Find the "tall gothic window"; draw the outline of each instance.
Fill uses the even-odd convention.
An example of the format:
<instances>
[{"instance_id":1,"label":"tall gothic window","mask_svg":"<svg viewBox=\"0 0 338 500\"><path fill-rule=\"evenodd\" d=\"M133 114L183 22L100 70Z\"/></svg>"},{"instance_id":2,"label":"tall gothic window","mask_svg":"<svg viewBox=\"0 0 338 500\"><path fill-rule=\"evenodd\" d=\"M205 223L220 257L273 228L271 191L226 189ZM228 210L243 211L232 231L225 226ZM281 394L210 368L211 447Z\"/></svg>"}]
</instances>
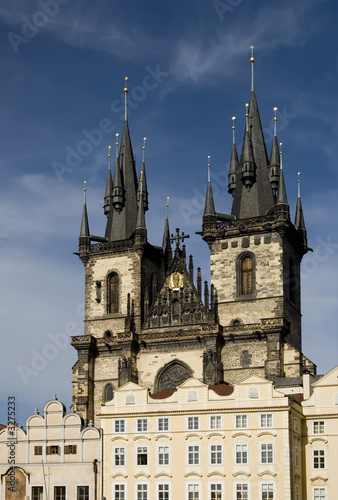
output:
<instances>
[{"instance_id":1,"label":"tall gothic window","mask_svg":"<svg viewBox=\"0 0 338 500\"><path fill-rule=\"evenodd\" d=\"M252 294L253 286L253 265L252 258L248 256L247 256L242 259L241 264L241 294L244 295Z\"/></svg>"},{"instance_id":2,"label":"tall gothic window","mask_svg":"<svg viewBox=\"0 0 338 500\"><path fill-rule=\"evenodd\" d=\"M110 384L108 384L105 388L105 400L106 402L109 401L113 399L113 386Z\"/></svg>"},{"instance_id":3,"label":"tall gothic window","mask_svg":"<svg viewBox=\"0 0 338 500\"><path fill-rule=\"evenodd\" d=\"M117 313L119 310L119 278L117 272L113 272L109 275L108 280L108 313Z\"/></svg>"},{"instance_id":4,"label":"tall gothic window","mask_svg":"<svg viewBox=\"0 0 338 500\"><path fill-rule=\"evenodd\" d=\"M297 285L296 281L295 268L294 263L292 257L289 261L289 297L291 302L295 304L296 298L296 289Z\"/></svg>"}]
</instances>

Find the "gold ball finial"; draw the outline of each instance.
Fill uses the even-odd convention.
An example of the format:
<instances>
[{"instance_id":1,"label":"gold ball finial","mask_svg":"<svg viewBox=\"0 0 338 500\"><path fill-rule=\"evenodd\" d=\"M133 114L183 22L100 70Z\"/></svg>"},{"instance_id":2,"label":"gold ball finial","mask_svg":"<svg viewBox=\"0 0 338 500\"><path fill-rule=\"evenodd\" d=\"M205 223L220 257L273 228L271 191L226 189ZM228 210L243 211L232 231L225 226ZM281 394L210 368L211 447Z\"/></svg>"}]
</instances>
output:
<instances>
[{"instance_id":1,"label":"gold ball finial","mask_svg":"<svg viewBox=\"0 0 338 500\"><path fill-rule=\"evenodd\" d=\"M234 115L232 118L233 123L232 128L232 130L235 130L235 121L236 117Z\"/></svg>"},{"instance_id":2,"label":"gold ball finial","mask_svg":"<svg viewBox=\"0 0 338 500\"><path fill-rule=\"evenodd\" d=\"M169 206L169 197L167 197L167 201L166 205L167 209Z\"/></svg>"},{"instance_id":3,"label":"gold ball finial","mask_svg":"<svg viewBox=\"0 0 338 500\"><path fill-rule=\"evenodd\" d=\"M86 191L86 181L84 181L84 191Z\"/></svg>"},{"instance_id":4,"label":"gold ball finial","mask_svg":"<svg viewBox=\"0 0 338 500\"><path fill-rule=\"evenodd\" d=\"M298 181L296 182L300 183L300 172L297 173L298 177Z\"/></svg>"},{"instance_id":5,"label":"gold ball finial","mask_svg":"<svg viewBox=\"0 0 338 500\"><path fill-rule=\"evenodd\" d=\"M280 155L284 154L282 152L282 142L279 143L280 149Z\"/></svg>"},{"instance_id":6,"label":"gold ball finial","mask_svg":"<svg viewBox=\"0 0 338 500\"><path fill-rule=\"evenodd\" d=\"M111 147L109 144L108 149L108 158L112 157L111 156L110 151L111 153L110 149L111 151Z\"/></svg>"},{"instance_id":7,"label":"gold ball finial","mask_svg":"<svg viewBox=\"0 0 338 500\"><path fill-rule=\"evenodd\" d=\"M276 107L273 108L273 109L275 113L274 120L275 121L277 121L277 112L278 108Z\"/></svg>"},{"instance_id":8,"label":"gold ball finial","mask_svg":"<svg viewBox=\"0 0 338 500\"><path fill-rule=\"evenodd\" d=\"M116 142L115 144L117 147L119 143L118 142L119 133L117 133L115 134L116 138Z\"/></svg>"},{"instance_id":9,"label":"gold ball finial","mask_svg":"<svg viewBox=\"0 0 338 500\"><path fill-rule=\"evenodd\" d=\"M141 149L145 150L146 148L145 147L146 137L144 137L143 140L144 141L143 148Z\"/></svg>"},{"instance_id":10,"label":"gold ball finial","mask_svg":"<svg viewBox=\"0 0 338 500\"><path fill-rule=\"evenodd\" d=\"M127 86L128 82L128 78L126 75L125 79L125 83L124 92L127 93L128 93L128 88Z\"/></svg>"},{"instance_id":11,"label":"gold ball finial","mask_svg":"<svg viewBox=\"0 0 338 500\"><path fill-rule=\"evenodd\" d=\"M249 103L246 103L245 105L246 109L246 113L245 116L248 117L249 115L248 116L248 111Z\"/></svg>"},{"instance_id":12,"label":"gold ball finial","mask_svg":"<svg viewBox=\"0 0 338 500\"><path fill-rule=\"evenodd\" d=\"M251 55L250 62L253 63L255 62L255 57L254 59L253 52L254 46L252 46L254 45L250 46L251 51Z\"/></svg>"}]
</instances>

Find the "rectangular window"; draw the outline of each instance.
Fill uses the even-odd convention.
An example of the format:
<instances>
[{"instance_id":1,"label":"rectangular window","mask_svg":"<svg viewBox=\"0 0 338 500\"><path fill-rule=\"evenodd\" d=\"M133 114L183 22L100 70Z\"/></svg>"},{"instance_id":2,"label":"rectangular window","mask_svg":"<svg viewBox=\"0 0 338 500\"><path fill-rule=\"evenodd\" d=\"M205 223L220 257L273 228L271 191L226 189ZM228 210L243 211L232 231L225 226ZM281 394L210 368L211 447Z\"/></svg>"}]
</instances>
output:
<instances>
[{"instance_id":1,"label":"rectangular window","mask_svg":"<svg viewBox=\"0 0 338 500\"><path fill-rule=\"evenodd\" d=\"M210 430L214 430L218 429L218 430L222 428L222 416L220 415L216 415L214 416L210 416L209 419L209 428Z\"/></svg>"},{"instance_id":2,"label":"rectangular window","mask_svg":"<svg viewBox=\"0 0 338 500\"><path fill-rule=\"evenodd\" d=\"M124 433L125 431L125 420L123 419L121 420L115 420L114 423L114 432L117 433Z\"/></svg>"},{"instance_id":3,"label":"rectangular window","mask_svg":"<svg viewBox=\"0 0 338 500\"><path fill-rule=\"evenodd\" d=\"M237 483L236 486L236 500L248 500L249 498L249 487L248 483Z\"/></svg>"},{"instance_id":4,"label":"rectangular window","mask_svg":"<svg viewBox=\"0 0 338 500\"><path fill-rule=\"evenodd\" d=\"M43 500L43 486L33 486L32 489L32 500Z\"/></svg>"},{"instance_id":5,"label":"rectangular window","mask_svg":"<svg viewBox=\"0 0 338 500\"><path fill-rule=\"evenodd\" d=\"M77 452L77 446L75 445L68 445L64 447L64 453L67 454L76 454Z\"/></svg>"},{"instance_id":6,"label":"rectangular window","mask_svg":"<svg viewBox=\"0 0 338 500\"><path fill-rule=\"evenodd\" d=\"M124 484L115 484L114 487L114 493L113 500L126 500L126 496L125 495L126 493Z\"/></svg>"},{"instance_id":7,"label":"rectangular window","mask_svg":"<svg viewBox=\"0 0 338 500\"><path fill-rule=\"evenodd\" d=\"M125 447L115 447L114 450L114 465L117 466L125 466Z\"/></svg>"},{"instance_id":8,"label":"rectangular window","mask_svg":"<svg viewBox=\"0 0 338 500\"><path fill-rule=\"evenodd\" d=\"M187 490L188 492L188 500L200 500L200 488L199 484L188 484Z\"/></svg>"},{"instance_id":9,"label":"rectangular window","mask_svg":"<svg viewBox=\"0 0 338 500\"><path fill-rule=\"evenodd\" d=\"M187 449L188 453L188 459L187 461L188 465L199 465L200 463L200 445L188 445Z\"/></svg>"},{"instance_id":10,"label":"rectangular window","mask_svg":"<svg viewBox=\"0 0 338 500\"><path fill-rule=\"evenodd\" d=\"M218 483L214 483L210 485L210 500L223 500L222 489L222 484Z\"/></svg>"},{"instance_id":11,"label":"rectangular window","mask_svg":"<svg viewBox=\"0 0 338 500\"><path fill-rule=\"evenodd\" d=\"M160 432L165 431L169 431L170 427L169 426L169 418L167 417L163 418L158 418L157 425L157 430Z\"/></svg>"},{"instance_id":12,"label":"rectangular window","mask_svg":"<svg viewBox=\"0 0 338 500\"><path fill-rule=\"evenodd\" d=\"M46 451L47 455L60 455L60 447L56 445L51 445L53 446L48 446L46 447Z\"/></svg>"},{"instance_id":13,"label":"rectangular window","mask_svg":"<svg viewBox=\"0 0 338 500\"><path fill-rule=\"evenodd\" d=\"M158 449L158 465L169 465L170 463L170 451L169 446L159 446Z\"/></svg>"},{"instance_id":14,"label":"rectangular window","mask_svg":"<svg viewBox=\"0 0 338 500\"><path fill-rule=\"evenodd\" d=\"M137 421L136 428L137 432L147 432L148 430L148 419L137 419Z\"/></svg>"},{"instance_id":15,"label":"rectangular window","mask_svg":"<svg viewBox=\"0 0 338 500\"><path fill-rule=\"evenodd\" d=\"M148 485L146 484L138 484L137 487L137 500L148 500Z\"/></svg>"},{"instance_id":16,"label":"rectangular window","mask_svg":"<svg viewBox=\"0 0 338 500\"><path fill-rule=\"evenodd\" d=\"M199 430L200 426L200 419L197 415L196 417L188 417L187 422L187 429L190 430Z\"/></svg>"},{"instance_id":17,"label":"rectangular window","mask_svg":"<svg viewBox=\"0 0 338 500\"><path fill-rule=\"evenodd\" d=\"M64 486L54 486L54 500L66 500L66 487Z\"/></svg>"},{"instance_id":18,"label":"rectangular window","mask_svg":"<svg viewBox=\"0 0 338 500\"><path fill-rule=\"evenodd\" d=\"M236 444L235 447L235 463L238 464L248 464L248 444L246 443L242 443L240 444Z\"/></svg>"},{"instance_id":19,"label":"rectangular window","mask_svg":"<svg viewBox=\"0 0 338 500\"><path fill-rule=\"evenodd\" d=\"M78 486L77 489L77 500L89 500L89 486Z\"/></svg>"},{"instance_id":20,"label":"rectangular window","mask_svg":"<svg viewBox=\"0 0 338 500\"><path fill-rule=\"evenodd\" d=\"M260 415L260 428L272 428L273 426L273 414L271 413L265 413Z\"/></svg>"},{"instance_id":21,"label":"rectangular window","mask_svg":"<svg viewBox=\"0 0 338 500\"><path fill-rule=\"evenodd\" d=\"M215 445L210 445L210 464L213 465L221 465L223 462L223 445L221 444L213 444Z\"/></svg>"},{"instance_id":22,"label":"rectangular window","mask_svg":"<svg viewBox=\"0 0 338 500\"><path fill-rule=\"evenodd\" d=\"M261 443L260 446L260 452L261 464L273 464L274 462L274 444L272 443Z\"/></svg>"},{"instance_id":23,"label":"rectangular window","mask_svg":"<svg viewBox=\"0 0 338 500\"><path fill-rule=\"evenodd\" d=\"M158 487L158 500L168 500L170 499L169 492L169 484L159 484Z\"/></svg>"},{"instance_id":24,"label":"rectangular window","mask_svg":"<svg viewBox=\"0 0 338 500\"><path fill-rule=\"evenodd\" d=\"M323 420L319 421L314 421L313 424L313 434L324 434L325 432L325 421Z\"/></svg>"},{"instance_id":25,"label":"rectangular window","mask_svg":"<svg viewBox=\"0 0 338 500\"><path fill-rule=\"evenodd\" d=\"M141 446L136 448L136 461L137 465L148 465L148 448L146 447Z\"/></svg>"},{"instance_id":26,"label":"rectangular window","mask_svg":"<svg viewBox=\"0 0 338 500\"><path fill-rule=\"evenodd\" d=\"M313 500L327 500L326 492L326 488L324 487L316 487L314 488L313 489Z\"/></svg>"},{"instance_id":27,"label":"rectangular window","mask_svg":"<svg viewBox=\"0 0 338 500\"><path fill-rule=\"evenodd\" d=\"M42 446L34 446L34 455L40 455L41 457L42 453Z\"/></svg>"},{"instance_id":28,"label":"rectangular window","mask_svg":"<svg viewBox=\"0 0 338 500\"><path fill-rule=\"evenodd\" d=\"M317 450L313 450L313 468L316 469L325 469L326 467L325 454L325 450L323 449L315 449Z\"/></svg>"},{"instance_id":29,"label":"rectangular window","mask_svg":"<svg viewBox=\"0 0 338 500\"><path fill-rule=\"evenodd\" d=\"M263 483L261 486L261 500L274 500L274 484L270 483Z\"/></svg>"},{"instance_id":30,"label":"rectangular window","mask_svg":"<svg viewBox=\"0 0 338 500\"><path fill-rule=\"evenodd\" d=\"M241 429L248 428L248 415L236 415L235 418L235 428L237 429Z\"/></svg>"}]
</instances>

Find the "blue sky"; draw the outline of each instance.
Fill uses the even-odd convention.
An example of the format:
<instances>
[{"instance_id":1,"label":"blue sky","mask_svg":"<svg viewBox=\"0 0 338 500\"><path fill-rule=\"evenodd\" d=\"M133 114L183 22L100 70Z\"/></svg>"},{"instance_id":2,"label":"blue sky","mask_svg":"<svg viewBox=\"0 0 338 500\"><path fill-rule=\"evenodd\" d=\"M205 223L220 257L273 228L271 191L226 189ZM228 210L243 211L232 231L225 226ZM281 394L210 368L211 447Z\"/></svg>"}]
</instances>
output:
<instances>
[{"instance_id":1,"label":"blue sky","mask_svg":"<svg viewBox=\"0 0 338 500\"><path fill-rule=\"evenodd\" d=\"M1 1L0 6L0 44L1 87L0 222L1 372L0 423L6 423L8 394L17 396L18 422L23 426L27 417L55 394L69 407L71 400L71 369L77 354L68 343L69 336L83 333L84 267L76 256L83 196L83 181L86 180L90 230L94 234L104 234L105 218L102 210L107 166L107 147L115 143L115 132L122 132L123 118L122 105L124 77L129 77L129 123L139 171L143 136L147 137L146 162L150 209L146 216L149 240L156 245L162 241L166 197L170 195L170 225L191 234L186 251L194 255L195 267L202 266L203 279L208 279L208 246L194 233L201 229L207 173L207 155L211 156L213 186L217 212L231 212L231 199L226 186L232 139L231 118L235 114L238 148L243 134L245 107L250 91L250 46L255 45L255 88L268 150L271 146L274 106L278 107L278 140L283 143L283 161L289 205L294 215L297 192L297 171L301 172L302 200L310 247L315 251L304 257L302 274L303 352L318 365L318 373L325 373L337 364L337 115L337 2L329 1L161 1L53 1Z\"/></svg>"}]
</instances>

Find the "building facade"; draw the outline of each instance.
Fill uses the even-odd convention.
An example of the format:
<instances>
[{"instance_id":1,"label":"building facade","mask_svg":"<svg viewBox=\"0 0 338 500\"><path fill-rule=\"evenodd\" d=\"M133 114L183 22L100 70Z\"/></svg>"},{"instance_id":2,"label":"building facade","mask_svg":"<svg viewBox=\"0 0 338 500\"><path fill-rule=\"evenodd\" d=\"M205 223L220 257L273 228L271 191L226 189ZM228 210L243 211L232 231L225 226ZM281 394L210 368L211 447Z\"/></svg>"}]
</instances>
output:
<instances>
[{"instance_id":1,"label":"building facade","mask_svg":"<svg viewBox=\"0 0 338 500\"><path fill-rule=\"evenodd\" d=\"M42 416L37 411L26 419L26 430L18 426L5 428L0 431L0 473L1 477L0 492L0 500L100 500L102 496L102 460L101 431L91 423L86 428L80 416L73 411L66 413L64 405L55 397L44 405Z\"/></svg>"}]
</instances>

